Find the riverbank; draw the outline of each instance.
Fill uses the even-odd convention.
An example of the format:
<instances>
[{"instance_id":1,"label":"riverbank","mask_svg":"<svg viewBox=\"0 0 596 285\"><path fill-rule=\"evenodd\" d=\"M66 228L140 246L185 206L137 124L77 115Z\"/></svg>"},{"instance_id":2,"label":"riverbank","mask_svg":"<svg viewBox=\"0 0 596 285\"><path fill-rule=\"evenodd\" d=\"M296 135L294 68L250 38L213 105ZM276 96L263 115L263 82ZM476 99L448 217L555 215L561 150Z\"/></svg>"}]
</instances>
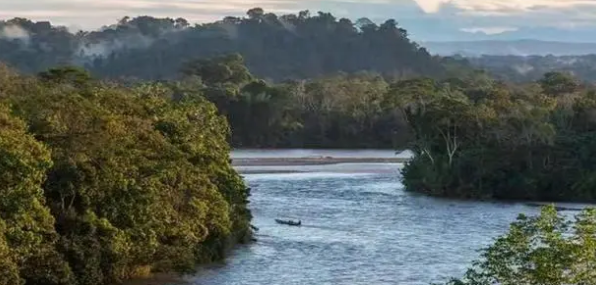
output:
<instances>
[{"instance_id":1,"label":"riverbank","mask_svg":"<svg viewBox=\"0 0 596 285\"><path fill-rule=\"evenodd\" d=\"M186 285L190 283L181 276L171 273L160 273L158 274L154 274L147 278L142 278L130 280L123 283L122 285Z\"/></svg>"}]
</instances>

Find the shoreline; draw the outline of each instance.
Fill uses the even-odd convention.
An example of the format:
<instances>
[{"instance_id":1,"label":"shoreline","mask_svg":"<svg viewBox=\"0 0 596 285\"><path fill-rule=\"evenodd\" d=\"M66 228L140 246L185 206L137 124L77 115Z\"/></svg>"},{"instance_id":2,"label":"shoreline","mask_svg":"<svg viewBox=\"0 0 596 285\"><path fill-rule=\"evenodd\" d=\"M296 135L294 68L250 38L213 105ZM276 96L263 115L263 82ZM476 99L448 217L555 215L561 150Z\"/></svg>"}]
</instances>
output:
<instances>
[{"instance_id":1,"label":"shoreline","mask_svg":"<svg viewBox=\"0 0 596 285\"><path fill-rule=\"evenodd\" d=\"M129 280L124 281L121 285L185 285L190 284L184 277L175 273L155 273L145 278L137 278Z\"/></svg>"},{"instance_id":2,"label":"shoreline","mask_svg":"<svg viewBox=\"0 0 596 285\"><path fill-rule=\"evenodd\" d=\"M337 157L323 156L321 157L250 157L232 158L232 166L236 167L255 166L309 166L342 164L357 163L403 163L410 160L406 158L394 157L383 158L375 157ZM145 278L139 278L125 281L122 285L183 285L190 284L188 280L183 276L172 273L157 273ZM302 171L294 170L245 170L240 173L247 174L270 173L299 173Z\"/></svg>"}]
</instances>

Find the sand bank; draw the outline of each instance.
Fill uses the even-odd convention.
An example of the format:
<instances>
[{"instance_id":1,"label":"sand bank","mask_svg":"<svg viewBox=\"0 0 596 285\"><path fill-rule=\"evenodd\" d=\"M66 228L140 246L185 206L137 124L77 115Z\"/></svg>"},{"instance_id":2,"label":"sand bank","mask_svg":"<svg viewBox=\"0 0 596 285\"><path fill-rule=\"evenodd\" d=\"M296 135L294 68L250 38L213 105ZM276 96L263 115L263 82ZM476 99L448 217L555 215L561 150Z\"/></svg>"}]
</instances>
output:
<instances>
[{"instance_id":1,"label":"sand bank","mask_svg":"<svg viewBox=\"0 0 596 285\"><path fill-rule=\"evenodd\" d=\"M326 165L348 163L403 163L409 160L408 159L399 157L391 158L348 158L326 157L314 157L292 158L272 158L269 157L265 158L236 158L232 160L232 166L277 166L300 165Z\"/></svg>"}]
</instances>

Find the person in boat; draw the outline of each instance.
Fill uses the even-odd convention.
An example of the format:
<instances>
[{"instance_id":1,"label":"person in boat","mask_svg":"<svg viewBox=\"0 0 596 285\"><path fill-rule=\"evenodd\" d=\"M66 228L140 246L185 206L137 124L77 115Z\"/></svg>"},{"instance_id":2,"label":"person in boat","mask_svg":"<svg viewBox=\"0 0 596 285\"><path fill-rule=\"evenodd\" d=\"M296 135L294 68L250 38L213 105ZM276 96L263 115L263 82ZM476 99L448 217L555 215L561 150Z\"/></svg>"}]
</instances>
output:
<instances>
[{"instance_id":1,"label":"person in boat","mask_svg":"<svg viewBox=\"0 0 596 285\"><path fill-rule=\"evenodd\" d=\"M280 220L276 219L276 223L277 222L281 224L283 224L295 226L300 226L301 224L301 220L300 220L297 222L296 222L292 220Z\"/></svg>"}]
</instances>

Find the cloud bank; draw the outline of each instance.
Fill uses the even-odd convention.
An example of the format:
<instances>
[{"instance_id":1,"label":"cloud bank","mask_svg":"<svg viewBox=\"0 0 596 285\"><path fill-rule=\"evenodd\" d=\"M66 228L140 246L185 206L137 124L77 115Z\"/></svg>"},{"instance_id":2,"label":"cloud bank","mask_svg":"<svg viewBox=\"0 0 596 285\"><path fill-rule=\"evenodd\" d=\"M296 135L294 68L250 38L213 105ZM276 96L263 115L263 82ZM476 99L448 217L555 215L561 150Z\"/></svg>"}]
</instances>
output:
<instances>
[{"instance_id":1,"label":"cloud bank","mask_svg":"<svg viewBox=\"0 0 596 285\"><path fill-rule=\"evenodd\" d=\"M482 13L492 12L505 14L519 12L531 12L536 9L542 9L546 8L557 9L566 9L578 7L589 6L596 7L596 1L590 0L415 0L418 5L427 13L435 13L440 12L441 8L446 5L451 5L463 11L479 12Z\"/></svg>"}]
</instances>

